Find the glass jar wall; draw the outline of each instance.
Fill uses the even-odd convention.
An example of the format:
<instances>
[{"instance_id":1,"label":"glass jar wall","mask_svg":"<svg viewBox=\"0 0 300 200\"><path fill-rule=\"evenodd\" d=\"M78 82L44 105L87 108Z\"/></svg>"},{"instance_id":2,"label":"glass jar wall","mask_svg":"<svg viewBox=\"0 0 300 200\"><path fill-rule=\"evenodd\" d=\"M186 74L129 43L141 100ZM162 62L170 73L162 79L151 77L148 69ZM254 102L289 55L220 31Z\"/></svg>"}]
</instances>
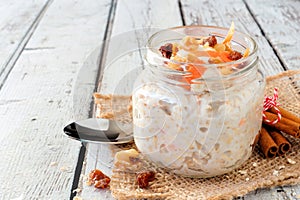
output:
<instances>
[{"instance_id":1,"label":"glass jar wall","mask_svg":"<svg viewBox=\"0 0 300 200\"><path fill-rule=\"evenodd\" d=\"M210 177L226 173L238 167L250 157L255 139L261 126L261 116L265 83L264 78L258 69L257 47L255 41L249 36L235 31L231 43L234 50L242 52L249 50L249 56L235 61L220 63L199 62L195 63L174 61L161 55L159 48L166 43L175 43L187 36L197 37L215 35L219 43L225 39L228 30L223 28L204 26L186 26L163 30L155 34L149 39L146 59L148 64L136 82L132 99L133 105L134 139L138 149L145 157L159 166L181 175L193 177ZM169 69L170 63L185 68L192 64L202 74L198 77L192 77L190 71Z\"/></svg>"}]
</instances>

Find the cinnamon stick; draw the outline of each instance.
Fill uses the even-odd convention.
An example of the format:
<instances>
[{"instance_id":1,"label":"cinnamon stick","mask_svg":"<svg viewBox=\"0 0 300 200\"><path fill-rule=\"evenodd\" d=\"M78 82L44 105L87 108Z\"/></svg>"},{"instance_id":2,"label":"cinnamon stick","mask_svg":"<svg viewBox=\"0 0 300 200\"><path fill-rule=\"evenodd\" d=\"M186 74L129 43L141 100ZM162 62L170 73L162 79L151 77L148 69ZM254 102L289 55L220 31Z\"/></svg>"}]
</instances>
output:
<instances>
[{"instance_id":1,"label":"cinnamon stick","mask_svg":"<svg viewBox=\"0 0 300 200\"><path fill-rule=\"evenodd\" d=\"M282 155L289 151L291 149L291 145L289 141L279 132L275 130L270 130L269 133L275 143L277 144L278 148L278 155Z\"/></svg>"},{"instance_id":2,"label":"cinnamon stick","mask_svg":"<svg viewBox=\"0 0 300 200\"><path fill-rule=\"evenodd\" d=\"M259 131L256 136L253 143L251 144L252 150L254 149L258 142L260 138L260 131Z\"/></svg>"},{"instance_id":3,"label":"cinnamon stick","mask_svg":"<svg viewBox=\"0 0 300 200\"><path fill-rule=\"evenodd\" d=\"M300 123L300 118L295 115L292 113L288 111L281 107L277 107L281 113L282 117L284 117L298 123ZM267 111L269 111L276 114L277 113L275 109L273 108L271 108Z\"/></svg>"},{"instance_id":4,"label":"cinnamon stick","mask_svg":"<svg viewBox=\"0 0 300 200\"><path fill-rule=\"evenodd\" d=\"M277 123L273 124L269 124L263 121L263 123L268 125L276 129L292 136L298 138L300 137L300 124L297 123L293 121L286 118L282 117L280 121ZM267 118L268 119L272 121L276 119L277 119L277 115L267 111L265 114Z\"/></svg>"},{"instance_id":5,"label":"cinnamon stick","mask_svg":"<svg viewBox=\"0 0 300 200\"><path fill-rule=\"evenodd\" d=\"M277 145L269 134L267 130L263 127L262 127L260 132L260 136L259 141L258 141L262 151L266 158L274 158L276 155L278 151L278 147Z\"/></svg>"}]
</instances>

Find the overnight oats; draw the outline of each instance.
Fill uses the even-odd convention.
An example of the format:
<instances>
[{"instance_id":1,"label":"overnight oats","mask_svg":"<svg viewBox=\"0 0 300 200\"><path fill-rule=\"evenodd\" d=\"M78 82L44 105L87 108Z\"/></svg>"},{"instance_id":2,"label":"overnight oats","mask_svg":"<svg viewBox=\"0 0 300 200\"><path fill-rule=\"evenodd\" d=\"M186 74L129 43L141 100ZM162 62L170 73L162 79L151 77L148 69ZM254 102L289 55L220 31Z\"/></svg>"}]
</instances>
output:
<instances>
[{"instance_id":1,"label":"overnight oats","mask_svg":"<svg viewBox=\"0 0 300 200\"><path fill-rule=\"evenodd\" d=\"M224 174L238 167L250 157L256 136L261 126L263 100L265 84L264 77L258 69L257 47L255 42L251 37L239 32L235 32L233 23L229 30L224 28L204 26L187 26L168 29L156 33L149 39L146 59L149 64L136 81L132 99L133 107L134 139L138 149L145 157L159 166L181 175L193 177L209 177Z\"/></svg>"}]
</instances>

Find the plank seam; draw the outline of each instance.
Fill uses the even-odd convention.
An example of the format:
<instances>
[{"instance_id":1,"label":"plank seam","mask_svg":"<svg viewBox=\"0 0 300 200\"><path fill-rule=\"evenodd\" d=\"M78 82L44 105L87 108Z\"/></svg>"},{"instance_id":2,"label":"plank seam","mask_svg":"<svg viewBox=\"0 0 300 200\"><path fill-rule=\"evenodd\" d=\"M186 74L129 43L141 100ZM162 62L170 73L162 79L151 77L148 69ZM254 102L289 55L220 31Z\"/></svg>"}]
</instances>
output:
<instances>
[{"instance_id":1,"label":"plank seam","mask_svg":"<svg viewBox=\"0 0 300 200\"><path fill-rule=\"evenodd\" d=\"M110 11L109 10L109 15L105 30L105 32L102 45L101 47L101 51L99 57L100 58L99 62L99 66L96 79L95 85L98 85L96 88L95 86L95 92L99 89L99 85L97 84L102 82L101 81L103 77L103 68L106 62L106 58L109 45L109 41L112 33L112 29L115 17L116 9L118 0L112 0ZM93 111L94 110L90 109L91 112L93 112ZM93 106L92 104L91 106ZM89 113L91 114L93 113Z\"/></svg>"},{"instance_id":2,"label":"plank seam","mask_svg":"<svg viewBox=\"0 0 300 200\"><path fill-rule=\"evenodd\" d=\"M103 41L99 57L100 57L98 70L94 85L95 85L94 90L94 92L96 92L98 88L98 83L101 78L103 71L102 73L102 68L105 63L106 52L108 47L108 38L110 38L113 24L115 15L115 12L117 4L117 0L112 0L107 21L106 27L104 32ZM86 152L86 143L82 143L79 154L75 171L71 190L70 199L71 200L77 195L77 193L76 189L78 188L81 174L83 169L83 163L85 158ZM94 105L93 101L90 102L89 117L93 117L94 109Z\"/></svg>"},{"instance_id":3,"label":"plank seam","mask_svg":"<svg viewBox=\"0 0 300 200\"><path fill-rule=\"evenodd\" d=\"M27 44L30 40L33 34L37 28L42 18L53 1L54 0L48 0L42 8L33 22L29 27L25 34L22 38L21 41L16 48L13 53L9 58L5 65L5 66L0 73L0 90L1 90L8 77L15 65L15 64L21 55Z\"/></svg>"},{"instance_id":4,"label":"plank seam","mask_svg":"<svg viewBox=\"0 0 300 200\"><path fill-rule=\"evenodd\" d=\"M75 190L79 187L78 186L80 179L80 177L83 165L83 161L85 157L86 151L86 143L82 143L80 149L76 166L74 176L72 185L71 189L71 193L70 200L74 200L72 199L77 195L77 191Z\"/></svg>"},{"instance_id":5,"label":"plank seam","mask_svg":"<svg viewBox=\"0 0 300 200\"><path fill-rule=\"evenodd\" d=\"M178 0L178 5L180 13L180 14L182 21L183 26L187 25L186 24L185 18L184 15L183 11L184 13L182 6L181 0Z\"/></svg>"},{"instance_id":6,"label":"plank seam","mask_svg":"<svg viewBox=\"0 0 300 200\"><path fill-rule=\"evenodd\" d=\"M272 44L270 40L265 33L262 27L256 18L254 14L250 8L246 0L243 0L244 4L245 4L246 8L249 12L253 19L257 25L262 35L266 40L272 49L274 53L282 67L285 71L288 69L286 65L283 61L278 53Z\"/></svg>"}]
</instances>

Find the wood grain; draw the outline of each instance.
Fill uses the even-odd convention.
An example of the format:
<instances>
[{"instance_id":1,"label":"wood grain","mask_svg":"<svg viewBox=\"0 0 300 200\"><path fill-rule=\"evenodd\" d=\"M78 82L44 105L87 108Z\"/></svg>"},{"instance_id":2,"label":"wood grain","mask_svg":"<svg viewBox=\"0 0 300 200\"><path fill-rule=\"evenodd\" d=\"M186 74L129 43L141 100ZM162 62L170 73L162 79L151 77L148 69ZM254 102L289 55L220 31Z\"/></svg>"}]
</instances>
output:
<instances>
[{"instance_id":1,"label":"wood grain","mask_svg":"<svg viewBox=\"0 0 300 200\"><path fill-rule=\"evenodd\" d=\"M0 178L2 182L0 186L0 199L69 199L80 143L69 139L63 134L62 129L67 123L81 117L87 117L89 107L84 107L79 116L75 116L72 107L77 75L85 60L97 47L98 43L103 37L104 29L102 25L106 23L108 14L110 1L96 1L92 0L82 1L66 0L62 1L55 1L50 5L12 70L0 92L0 169ZM94 88L94 84L85 83L90 95ZM89 77L90 79L95 81L95 77Z\"/></svg>"},{"instance_id":2,"label":"wood grain","mask_svg":"<svg viewBox=\"0 0 300 200\"><path fill-rule=\"evenodd\" d=\"M13 66L20 55L20 53L30 38L33 32L34 31L48 6L50 1L48 0L33 1L31 0L21 3L17 0L6 2L4 1L0 2L0 11L1 15L0 20L0 36L1 40L0 47L0 88L7 77Z\"/></svg>"},{"instance_id":3,"label":"wood grain","mask_svg":"<svg viewBox=\"0 0 300 200\"><path fill-rule=\"evenodd\" d=\"M182 25L181 18L180 18L178 5L176 2L166 1L152 1L148 0L143 2L134 1L132 2L118 1L116 12L115 21L112 30L111 36L107 50L104 66L102 66L102 76L100 81L101 85L99 88L100 92L105 93L131 94L132 85L130 85L142 70L144 66L145 49L148 38L154 33L163 28ZM165 13L159 10L163 7L165 12Z\"/></svg>"},{"instance_id":4,"label":"wood grain","mask_svg":"<svg viewBox=\"0 0 300 200\"><path fill-rule=\"evenodd\" d=\"M259 47L260 67L265 75L274 75L286 69L295 69L295 63L300 60L296 52L299 52L299 40L296 33L299 33L299 14L296 10L299 6L299 2L293 1L288 1L284 3L277 1L268 1L258 0L254 1L248 0L246 5L243 1L229 0L222 1L222 6L215 6L221 3L217 0L200 2L195 0L181 0L183 13L187 25L190 24L197 24L221 26L225 27L230 25L231 21L234 21L237 30L247 33L254 37ZM245 196L243 199L278 199L295 198L291 194L299 190L300 186L295 186L293 187L278 187L274 189L260 189ZM274 44L279 40L284 41L289 43ZM281 45L284 44L290 44L296 41L296 45ZM278 51L278 56L273 52ZM284 27L280 25L285 24ZM278 190L283 192L277 192Z\"/></svg>"},{"instance_id":5,"label":"wood grain","mask_svg":"<svg viewBox=\"0 0 300 200\"><path fill-rule=\"evenodd\" d=\"M300 56L299 53L300 39L299 35L300 31L300 1L288 0L283 2L279 0L270 1L256 0L252 1L246 0L248 6L255 17L258 23L262 28L266 38L267 38L273 47L275 51L281 60L286 69L299 69Z\"/></svg>"},{"instance_id":6,"label":"wood grain","mask_svg":"<svg viewBox=\"0 0 300 200\"><path fill-rule=\"evenodd\" d=\"M226 0L222 1L222 6L217 6L221 3L217 0L204 1L200 3L196 0L181 0L182 4L183 15L185 19L187 25L193 24L219 26L225 27L229 27L232 21L235 22L236 30L246 33L250 35L254 38L258 45L259 49L258 53L260 58L260 68L264 73L266 75L273 75L285 70L274 53L272 47L268 43L267 39L262 35L261 31L243 1L231 0ZM255 6L259 7L260 3Z\"/></svg>"},{"instance_id":7,"label":"wood grain","mask_svg":"<svg viewBox=\"0 0 300 200\"><path fill-rule=\"evenodd\" d=\"M180 12L178 12L178 6L176 3L163 1L159 3L155 1L148 2L136 1L128 3L124 1L118 1L115 13L114 19L111 25L111 39L106 47L105 58L103 62L102 74L98 90L103 93L119 93L126 94L130 92L128 83L135 79L139 72L138 70L134 72L130 71L137 67L141 68L144 64L142 59L143 51L135 51L143 47L145 40L152 32L143 32L140 28L158 27L161 28L181 25ZM221 1L202 1L204 2L182 0L182 13L186 24L204 24L222 26L227 27L233 20L238 30L249 33L254 36L260 47L261 68L266 75L270 75L275 74L284 70L267 39L261 32L262 31L249 11L245 3L241 1L228 0L222 3L223 6L217 6ZM99 168L110 176L112 161L113 163L112 155L107 145L88 145L85 163L85 168L82 173L86 176L93 168ZM82 179L82 193L79 195L85 199L113 199L108 190L100 191L85 185L84 179ZM283 199L284 195L277 193L278 188L273 190L265 189L261 189L240 198L247 199L261 199L276 198ZM288 191L285 186L283 194L287 195ZM290 190L297 190L296 186ZM128 76L124 78L125 74L129 74Z\"/></svg>"},{"instance_id":8,"label":"wood grain","mask_svg":"<svg viewBox=\"0 0 300 200\"><path fill-rule=\"evenodd\" d=\"M179 8L176 1L168 0L163 1L157 0L147 1L133 0L131 1L118 1L116 8L109 45L107 47L106 57L102 67L102 75L98 90L104 93L110 93L127 94L131 92L132 85L131 85L143 67L144 63L143 62L144 52L139 49L144 47L148 37L155 31L168 27L182 25ZM86 166L82 173L86 175L95 167L102 170L108 174L111 174L111 169L113 162L113 155L108 145L90 145L87 147ZM79 195L84 199L113 199L109 191L106 190L102 191L96 190L92 187L86 185L83 179L82 181L82 193Z\"/></svg>"}]
</instances>

